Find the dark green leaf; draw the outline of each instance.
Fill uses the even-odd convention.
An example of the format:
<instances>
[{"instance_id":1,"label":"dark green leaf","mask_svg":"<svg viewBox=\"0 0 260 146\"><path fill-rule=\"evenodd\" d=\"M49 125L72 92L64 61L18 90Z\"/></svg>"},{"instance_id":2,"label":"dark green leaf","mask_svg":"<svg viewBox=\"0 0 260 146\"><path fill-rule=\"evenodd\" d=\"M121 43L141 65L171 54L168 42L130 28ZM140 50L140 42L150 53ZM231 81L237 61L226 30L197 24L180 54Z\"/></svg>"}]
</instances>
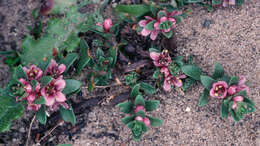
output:
<instances>
[{"instance_id":1,"label":"dark green leaf","mask_svg":"<svg viewBox=\"0 0 260 146\"><path fill-rule=\"evenodd\" d=\"M161 125L162 125L163 121L161 119L153 117L148 116L148 117L150 121L151 126L153 127L157 127Z\"/></svg>"},{"instance_id":2,"label":"dark green leaf","mask_svg":"<svg viewBox=\"0 0 260 146\"><path fill-rule=\"evenodd\" d=\"M229 109L228 105L226 104L229 102L225 102L225 99L221 104L220 110L220 114L221 118L227 118L228 117Z\"/></svg>"},{"instance_id":3,"label":"dark green leaf","mask_svg":"<svg viewBox=\"0 0 260 146\"><path fill-rule=\"evenodd\" d=\"M143 89L145 93L149 95L151 95L155 93L156 93L156 89L151 85L147 83L141 82L141 84L140 84L142 91Z\"/></svg>"},{"instance_id":4,"label":"dark green leaf","mask_svg":"<svg viewBox=\"0 0 260 146\"><path fill-rule=\"evenodd\" d=\"M192 78L188 77L188 78L183 79L183 84L182 88L185 92L186 91L193 86L196 82L196 80Z\"/></svg>"},{"instance_id":5,"label":"dark green leaf","mask_svg":"<svg viewBox=\"0 0 260 146\"><path fill-rule=\"evenodd\" d=\"M153 111L154 110L159 106L160 102L161 101L155 100L148 100L150 101L145 101L145 110L148 111Z\"/></svg>"},{"instance_id":6,"label":"dark green leaf","mask_svg":"<svg viewBox=\"0 0 260 146\"><path fill-rule=\"evenodd\" d=\"M250 99L246 97L245 96L243 101L248 104L252 106L255 106L255 103Z\"/></svg>"},{"instance_id":7,"label":"dark green leaf","mask_svg":"<svg viewBox=\"0 0 260 146\"><path fill-rule=\"evenodd\" d=\"M60 63L65 64L66 68L66 71L68 71L68 70L71 66L78 58L78 54L76 53L71 53L69 54L64 58L60 61L62 62Z\"/></svg>"},{"instance_id":8,"label":"dark green leaf","mask_svg":"<svg viewBox=\"0 0 260 146\"><path fill-rule=\"evenodd\" d=\"M219 5L223 2L220 0L212 0L212 4L215 5Z\"/></svg>"},{"instance_id":9,"label":"dark green leaf","mask_svg":"<svg viewBox=\"0 0 260 146\"><path fill-rule=\"evenodd\" d=\"M142 117L143 119L145 116L145 112L141 110L139 111L134 115Z\"/></svg>"},{"instance_id":10,"label":"dark green leaf","mask_svg":"<svg viewBox=\"0 0 260 146\"><path fill-rule=\"evenodd\" d=\"M239 92L232 97L240 96L245 97L247 96L247 94L246 90L243 90Z\"/></svg>"},{"instance_id":11,"label":"dark green leaf","mask_svg":"<svg viewBox=\"0 0 260 146\"><path fill-rule=\"evenodd\" d=\"M44 87L47 85L51 82L53 78L50 76L43 76L39 81L42 89Z\"/></svg>"},{"instance_id":12,"label":"dark green leaf","mask_svg":"<svg viewBox=\"0 0 260 146\"><path fill-rule=\"evenodd\" d=\"M121 108L121 112L125 113L129 114L127 113L132 113L132 112L134 108L134 104L131 102L122 102L124 103L120 103L116 106L120 108Z\"/></svg>"},{"instance_id":13,"label":"dark green leaf","mask_svg":"<svg viewBox=\"0 0 260 146\"><path fill-rule=\"evenodd\" d=\"M163 33L163 35L167 38L171 38L173 34L173 31L171 31Z\"/></svg>"},{"instance_id":14,"label":"dark green leaf","mask_svg":"<svg viewBox=\"0 0 260 146\"><path fill-rule=\"evenodd\" d=\"M139 91L141 86L139 85L141 84L136 84L131 91L130 96L131 98L135 98L136 96L140 94L140 92Z\"/></svg>"},{"instance_id":15,"label":"dark green leaf","mask_svg":"<svg viewBox=\"0 0 260 146\"><path fill-rule=\"evenodd\" d=\"M230 77L226 75L224 75L220 78L216 80L219 81L226 81L224 82L229 83L230 79Z\"/></svg>"},{"instance_id":16,"label":"dark green leaf","mask_svg":"<svg viewBox=\"0 0 260 146\"><path fill-rule=\"evenodd\" d=\"M200 80L200 76L202 71L201 70L200 68L194 65L184 65L182 68L182 72L188 76L196 80Z\"/></svg>"},{"instance_id":17,"label":"dark green leaf","mask_svg":"<svg viewBox=\"0 0 260 146\"><path fill-rule=\"evenodd\" d=\"M23 68L20 64L16 69L16 75L18 79L22 78L27 79L27 76L23 69Z\"/></svg>"},{"instance_id":18,"label":"dark green leaf","mask_svg":"<svg viewBox=\"0 0 260 146\"><path fill-rule=\"evenodd\" d=\"M215 80L208 76L201 76L201 82L204 87L209 90L212 88L212 84L216 81Z\"/></svg>"},{"instance_id":19,"label":"dark green leaf","mask_svg":"<svg viewBox=\"0 0 260 146\"><path fill-rule=\"evenodd\" d=\"M102 49L98 48L96 52L97 59L100 60L101 57L104 57L104 53ZM104 61L100 61L98 62L102 62Z\"/></svg>"},{"instance_id":20,"label":"dark green leaf","mask_svg":"<svg viewBox=\"0 0 260 146\"><path fill-rule=\"evenodd\" d=\"M36 112L36 118L40 123L45 125L47 120L46 111L46 109L44 105L42 105L40 109Z\"/></svg>"},{"instance_id":21,"label":"dark green leaf","mask_svg":"<svg viewBox=\"0 0 260 146\"><path fill-rule=\"evenodd\" d=\"M144 122L136 121L135 120L135 124L132 130L132 133L134 140L139 141L142 135L143 129L143 125L142 127L143 123Z\"/></svg>"},{"instance_id":22,"label":"dark green leaf","mask_svg":"<svg viewBox=\"0 0 260 146\"><path fill-rule=\"evenodd\" d=\"M230 114L231 112L231 115L235 121L236 122L238 122L240 120L238 116L236 114L234 110L231 110Z\"/></svg>"},{"instance_id":23,"label":"dark green leaf","mask_svg":"<svg viewBox=\"0 0 260 146\"><path fill-rule=\"evenodd\" d=\"M129 129L133 129L135 125L135 121L132 121L128 123L127 126Z\"/></svg>"},{"instance_id":24,"label":"dark green leaf","mask_svg":"<svg viewBox=\"0 0 260 146\"><path fill-rule=\"evenodd\" d=\"M200 107L205 105L208 104L209 91L206 89L205 88L200 98L198 105Z\"/></svg>"},{"instance_id":25,"label":"dark green leaf","mask_svg":"<svg viewBox=\"0 0 260 146\"><path fill-rule=\"evenodd\" d=\"M221 78L224 74L224 69L222 65L221 65L217 62L215 65L213 75L212 77L215 79Z\"/></svg>"},{"instance_id":26,"label":"dark green leaf","mask_svg":"<svg viewBox=\"0 0 260 146\"><path fill-rule=\"evenodd\" d=\"M154 20L152 21L151 21L147 24L146 24L145 28L152 31L154 30L154 25L156 21Z\"/></svg>"},{"instance_id":27,"label":"dark green leaf","mask_svg":"<svg viewBox=\"0 0 260 146\"><path fill-rule=\"evenodd\" d=\"M67 109L62 106L60 106L59 109L61 116L64 121L72 123L73 126L75 126L76 122L76 118L72 108L71 106L70 109Z\"/></svg>"},{"instance_id":28,"label":"dark green leaf","mask_svg":"<svg viewBox=\"0 0 260 146\"><path fill-rule=\"evenodd\" d=\"M64 88L62 92L67 95L70 94L72 94L76 92L77 90L78 92L81 86L82 85L80 81L71 79L67 79L65 80L66 82L66 87Z\"/></svg>"},{"instance_id":29,"label":"dark green leaf","mask_svg":"<svg viewBox=\"0 0 260 146\"><path fill-rule=\"evenodd\" d=\"M156 69L153 74L153 78L156 79L158 79L160 74L160 70L158 69Z\"/></svg>"},{"instance_id":30,"label":"dark green leaf","mask_svg":"<svg viewBox=\"0 0 260 146\"><path fill-rule=\"evenodd\" d=\"M35 104L45 104L45 100L41 95L40 98L35 100L34 103Z\"/></svg>"},{"instance_id":31,"label":"dark green leaf","mask_svg":"<svg viewBox=\"0 0 260 146\"><path fill-rule=\"evenodd\" d=\"M234 85L238 84L239 80L239 77L235 76L232 76L229 82L229 84L230 86L236 84Z\"/></svg>"},{"instance_id":32,"label":"dark green leaf","mask_svg":"<svg viewBox=\"0 0 260 146\"><path fill-rule=\"evenodd\" d=\"M40 69L41 67L41 69L44 73L47 69L51 61L51 59L46 59L44 62L43 60L41 61L40 62L38 66Z\"/></svg>"},{"instance_id":33,"label":"dark green leaf","mask_svg":"<svg viewBox=\"0 0 260 146\"><path fill-rule=\"evenodd\" d=\"M89 48L88 44L87 43L83 38L80 42L80 55L79 60L76 67L76 73L79 74L82 70L89 62L91 58L90 58L88 54Z\"/></svg>"},{"instance_id":34,"label":"dark green leaf","mask_svg":"<svg viewBox=\"0 0 260 146\"><path fill-rule=\"evenodd\" d=\"M154 48L150 48L149 50L150 54L152 52L160 53L160 51L158 49Z\"/></svg>"},{"instance_id":35,"label":"dark green leaf","mask_svg":"<svg viewBox=\"0 0 260 146\"><path fill-rule=\"evenodd\" d=\"M118 12L127 13L133 16L139 17L140 16L144 15L144 14L149 12L150 11L150 7L147 5L132 5L134 4L128 5L119 5L121 4L117 5L116 9Z\"/></svg>"},{"instance_id":36,"label":"dark green leaf","mask_svg":"<svg viewBox=\"0 0 260 146\"><path fill-rule=\"evenodd\" d=\"M135 115L133 115L131 116L125 117L121 119L122 122L127 125L129 122L134 121L135 117Z\"/></svg>"},{"instance_id":37,"label":"dark green leaf","mask_svg":"<svg viewBox=\"0 0 260 146\"><path fill-rule=\"evenodd\" d=\"M110 66L113 67L115 66L117 59L117 47L111 47L109 50L109 55L112 59L111 63L110 61Z\"/></svg>"},{"instance_id":38,"label":"dark green leaf","mask_svg":"<svg viewBox=\"0 0 260 146\"><path fill-rule=\"evenodd\" d=\"M136 106L139 105L145 106L145 102L142 95L137 95L134 103Z\"/></svg>"},{"instance_id":39,"label":"dark green leaf","mask_svg":"<svg viewBox=\"0 0 260 146\"><path fill-rule=\"evenodd\" d=\"M167 18L167 13L166 15L165 11L159 11L157 14L158 18L160 18L166 16Z\"/></svg>"}]
</instances>

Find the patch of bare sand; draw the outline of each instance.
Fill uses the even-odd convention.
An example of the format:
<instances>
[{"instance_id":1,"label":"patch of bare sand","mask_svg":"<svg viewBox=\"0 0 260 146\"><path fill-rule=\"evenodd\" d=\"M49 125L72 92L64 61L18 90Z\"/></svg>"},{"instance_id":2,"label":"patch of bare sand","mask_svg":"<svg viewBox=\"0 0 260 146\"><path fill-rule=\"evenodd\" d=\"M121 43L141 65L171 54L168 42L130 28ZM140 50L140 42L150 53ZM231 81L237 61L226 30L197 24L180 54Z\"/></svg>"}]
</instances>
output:
<instances>
[{"instance_id":1,"label":"patch of bare sand","mask_svg":"<svg viewBox=\"0 0 260 146\"><path fill-rule=\"evenodd\" d=\"M223 65L229 75L234 75L242 74L246 76L251 83L250 97L255 101L257 110L255 113L245 116L241 122L235 123L232 118L222 119L219 116L220 101L211 99L209 105L198 109L197 105L202 88L200 84L182 96L177 92L165 93L160 93L154 97L161 98L162 102L158 110L151 113L154 116L160 117L165 120L162 127L151 129L143 135L142 141L138 142L131 140L130 130L121 123L119 119L126 115L120 113L119 109L104 107L97 107L89 114L87 126L82 129L82 133L74 137L72 141L64 141L64 143L71 143L76 146L101 145L119 145L123 146L132 145L161 145L165 146L172 145L239 145L247 146L252 145L260 145L260 112L259 110L260 104L260 27L260 0L252 0L245 3L241 8L219 9L210 13L201 8L195 8L193 14L177 26L177 33L178 51L181 55L194 54L198 64L205 71L209 73L213 70L213 66L216 61ZM206 18L213 22L209 28L203 28L202 24ZM59 137L62 142L64 137ZM190 111L185 110L190 107Z\"/></svg>"}]
</instances>

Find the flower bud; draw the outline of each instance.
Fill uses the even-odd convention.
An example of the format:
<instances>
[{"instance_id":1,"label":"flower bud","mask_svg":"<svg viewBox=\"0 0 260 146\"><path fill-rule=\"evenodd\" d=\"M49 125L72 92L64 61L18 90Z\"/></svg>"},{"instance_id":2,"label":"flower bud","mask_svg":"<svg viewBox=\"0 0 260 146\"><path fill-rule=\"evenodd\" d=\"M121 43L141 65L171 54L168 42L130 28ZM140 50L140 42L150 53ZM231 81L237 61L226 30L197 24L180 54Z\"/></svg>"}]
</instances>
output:
<instances>
[{"instance_id":1,"label":"flower bud","mask_svg":"<svg viewBox=\"0 0 260 146\"><path fill-rule=\"evenodd\" d=\"M142 106L138 105L135 109L134 112L135 114L138 113L141 109L144 113L145 111L145 110L144 106Z\"/></svg>"},{"instance_id":2,"label":"flower bud","mask_svg":"<svg viewBox=\"0 0 260 146\"><path fill-rule=\"evenodd\" d=\"M144 118L143 119L144 124L148 127L150 126L150 122L149 118L146 117Z\"/></svg>"},{"instance_id":3,"label":"flower bud","mask_svg":"<svg viewBox=\"0 0 260 146\"><path fill-rule=\"evenodd\" d=\"M104 25L104 30L107 32L109 32L111 27L113 26L113 24L112 19L108 18L106 20L105 18Z\"/></svg>"},{"instance_id":4,"label":"flower bud","mask_svg":"<svg viewBox=\"0 0 260 146\"><path fill-rule=\"evenodd\" d=\"M143 121L143 118L139 116L138 116L134 118L136 119L134 120L139 121Z\"/></svg>"}]
</instances>

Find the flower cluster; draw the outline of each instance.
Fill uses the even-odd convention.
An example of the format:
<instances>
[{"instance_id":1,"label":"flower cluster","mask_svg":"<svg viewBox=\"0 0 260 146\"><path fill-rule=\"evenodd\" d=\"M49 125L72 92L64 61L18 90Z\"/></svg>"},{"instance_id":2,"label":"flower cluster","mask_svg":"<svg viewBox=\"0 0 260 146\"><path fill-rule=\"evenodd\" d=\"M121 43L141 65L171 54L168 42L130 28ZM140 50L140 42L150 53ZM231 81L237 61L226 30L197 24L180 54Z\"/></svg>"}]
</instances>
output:
<instances>
[{"instance_id":1,"label":"flower cluster","mask_svg":"<svg viewBox=\"0 0 260 146\"><path fill-rule=\"evenodd\" d=\"M160 72L164 75L164 82L163 87L165 91L169 91L171 90L171 86L180 87L183 85L182 79L186 78L186 75L182 74L180 74L176 76L172 75L170 71L169 66L172 61L170 56L168 50L163 50L161 53L153 52L150 53L150 56L153 61L153 62L155 66L160 68Z\"/></svg>"},{"instance_id":2,"label":"flower cluster","mask_svg":"<svg viewBox=\"0 0 260 146\"><path fill-rule=\"evenodd\" d=\"M24 67L23 70L26 75L27 78L20 78L19 81L23 86L25 92L25 96L18 100L26 100L27 102L27 110L32 110L37 111L41 108L41 104L36 104L34 103L42 97L43 97L45 101L45 105L49 107L50 109L55 111L58 109L58 105L62 105L64 108L68 108L68 105L65 103L66 99L65 95L61 91L65 88L66 84L65 80L63 78L62 73L66 70L66 66L63 64L58 65L55 60L52 59L48 67L44 73L39 67L35 66L37 65L32 65L28 68ZM40 82L41 82L43 76L48 76L52 77L51 81L46 85L45 86L41 86Z\"/></svg>"},{"instance_id":3,"label":"flower cluster","mask_svg":"<svg viewBox=\"0 0 260 146\"><path fill-rule=\"evenodd\" d=\"M165 10L162 10L158 12L156 18L153 18L149 16L145 16L145 19L140 21L139 22L138 24L141 29L141 34L142 36L146 36L150 35L150 39L155 40L160 32L168 38L170 38L171 37L173 33L172 31L176 26L176 21L174 17L175 16L181 14L177 11L174 11L170 12L170 13Z\"/></svg>"},{"instance_id":4,"label":"flower cluster","mask_svg":"<svg viewBox=\"0 0 260 146\"><path fill-rule=\"evenodd\" d=\"M224 81L220 81L213 83L212 87L210 91L210 96L214 98L224 99L225 98L229 96L232 96L240 92L241 91L246 91L248 94L249 90L249 87L245 84L246 82L246 78L243 76L241 76L240 75L238 84L229 86L227 85L229 84ZM239 95L232 98L233 102L233 104L232 108L235 109L237 106L237 102L241 102L243 101L243 97Z\"/></svg>"},{"instance_id":5,"label":"flower cluster","mask_svg":"<svg viewBox=\"0 0 260 146\"><path fill-rule=\"evenodd\" d=\"M150 125L150 121L148 117L144 117L144 118L140 116L136 116L135 119L136 121L140 121L143 122L148 128ZM134 111L134 112L136 115L139 111L143 111L145 114L145 107L141 105L140 105L136 106L136 107Z\"/></svg>"}]
</instances>

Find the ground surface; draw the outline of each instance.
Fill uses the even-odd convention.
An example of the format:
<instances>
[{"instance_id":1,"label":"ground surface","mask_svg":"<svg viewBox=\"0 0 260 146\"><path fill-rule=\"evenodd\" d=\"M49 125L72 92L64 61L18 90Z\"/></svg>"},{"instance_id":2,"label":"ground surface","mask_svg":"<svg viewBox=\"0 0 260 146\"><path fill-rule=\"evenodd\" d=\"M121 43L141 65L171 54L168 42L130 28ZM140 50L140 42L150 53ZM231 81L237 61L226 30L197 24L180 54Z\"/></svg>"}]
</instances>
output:
<instances>
[{"instance_id":1,"label":"ground surface","mask_svg":"<svg viewBox=\"0 0 260 146\"><path fill-rule=\"evenodd\" d=\"M213 70L213 66L216 61L223 65L229 75L245 75L250 82L250 97L255 101L257 109L255 113L248 115L238 123L234 123L233 119L220 119L219 114L220 102L212 99L207 106L200 108L197 107L199 96L202 91L202 86L198 85L184 95L177 91L173 91L169 93L160 92L149 99L158 99L162 102L157 110L151 113L152 116L161 117L164 121L163 126L151 129L144 134L141 142L135 142L131 139L130 130L119 121L124 115L116 108L109 106L98 106L93 108L86 118L87 124L80 133L75 135L69 140L69 136L59 136L60 143L70 143L76 146L99 145L119 145L123 146L132 145L199 145L225 145L260 146L260 40L260 0L252 0L247 2L240 8L235 8L217 9L216 11L209 13L202 8L195 8L191 16L183 20L183 22L177 26L177 51L181 55L194 54L196 62L205 72L209 73ZM9 42L15 41L19 49L22 37L18 37L27 33L25 27L30 22L31 18L30 14L24 15L19 13L19 8L29 13L32 9L29 5L8 1L8 7L6 7L7 1L0 0L0 42L2 49L1 36L5 36L4 41L9 43L2 48L9 49L11 46ZM1 63L0 66L0 86L6 83L8 75L6 72L9 68ZM206 19L211 21L209 28L203 28L203 24ZM11 30L11 26L15 26L17 35L12 35ZM15 144L10 141L10 145ZM26 6L26 9L20 8ZM4 15L4 20L1 19Z\"/></svg>"}]
</instances>

